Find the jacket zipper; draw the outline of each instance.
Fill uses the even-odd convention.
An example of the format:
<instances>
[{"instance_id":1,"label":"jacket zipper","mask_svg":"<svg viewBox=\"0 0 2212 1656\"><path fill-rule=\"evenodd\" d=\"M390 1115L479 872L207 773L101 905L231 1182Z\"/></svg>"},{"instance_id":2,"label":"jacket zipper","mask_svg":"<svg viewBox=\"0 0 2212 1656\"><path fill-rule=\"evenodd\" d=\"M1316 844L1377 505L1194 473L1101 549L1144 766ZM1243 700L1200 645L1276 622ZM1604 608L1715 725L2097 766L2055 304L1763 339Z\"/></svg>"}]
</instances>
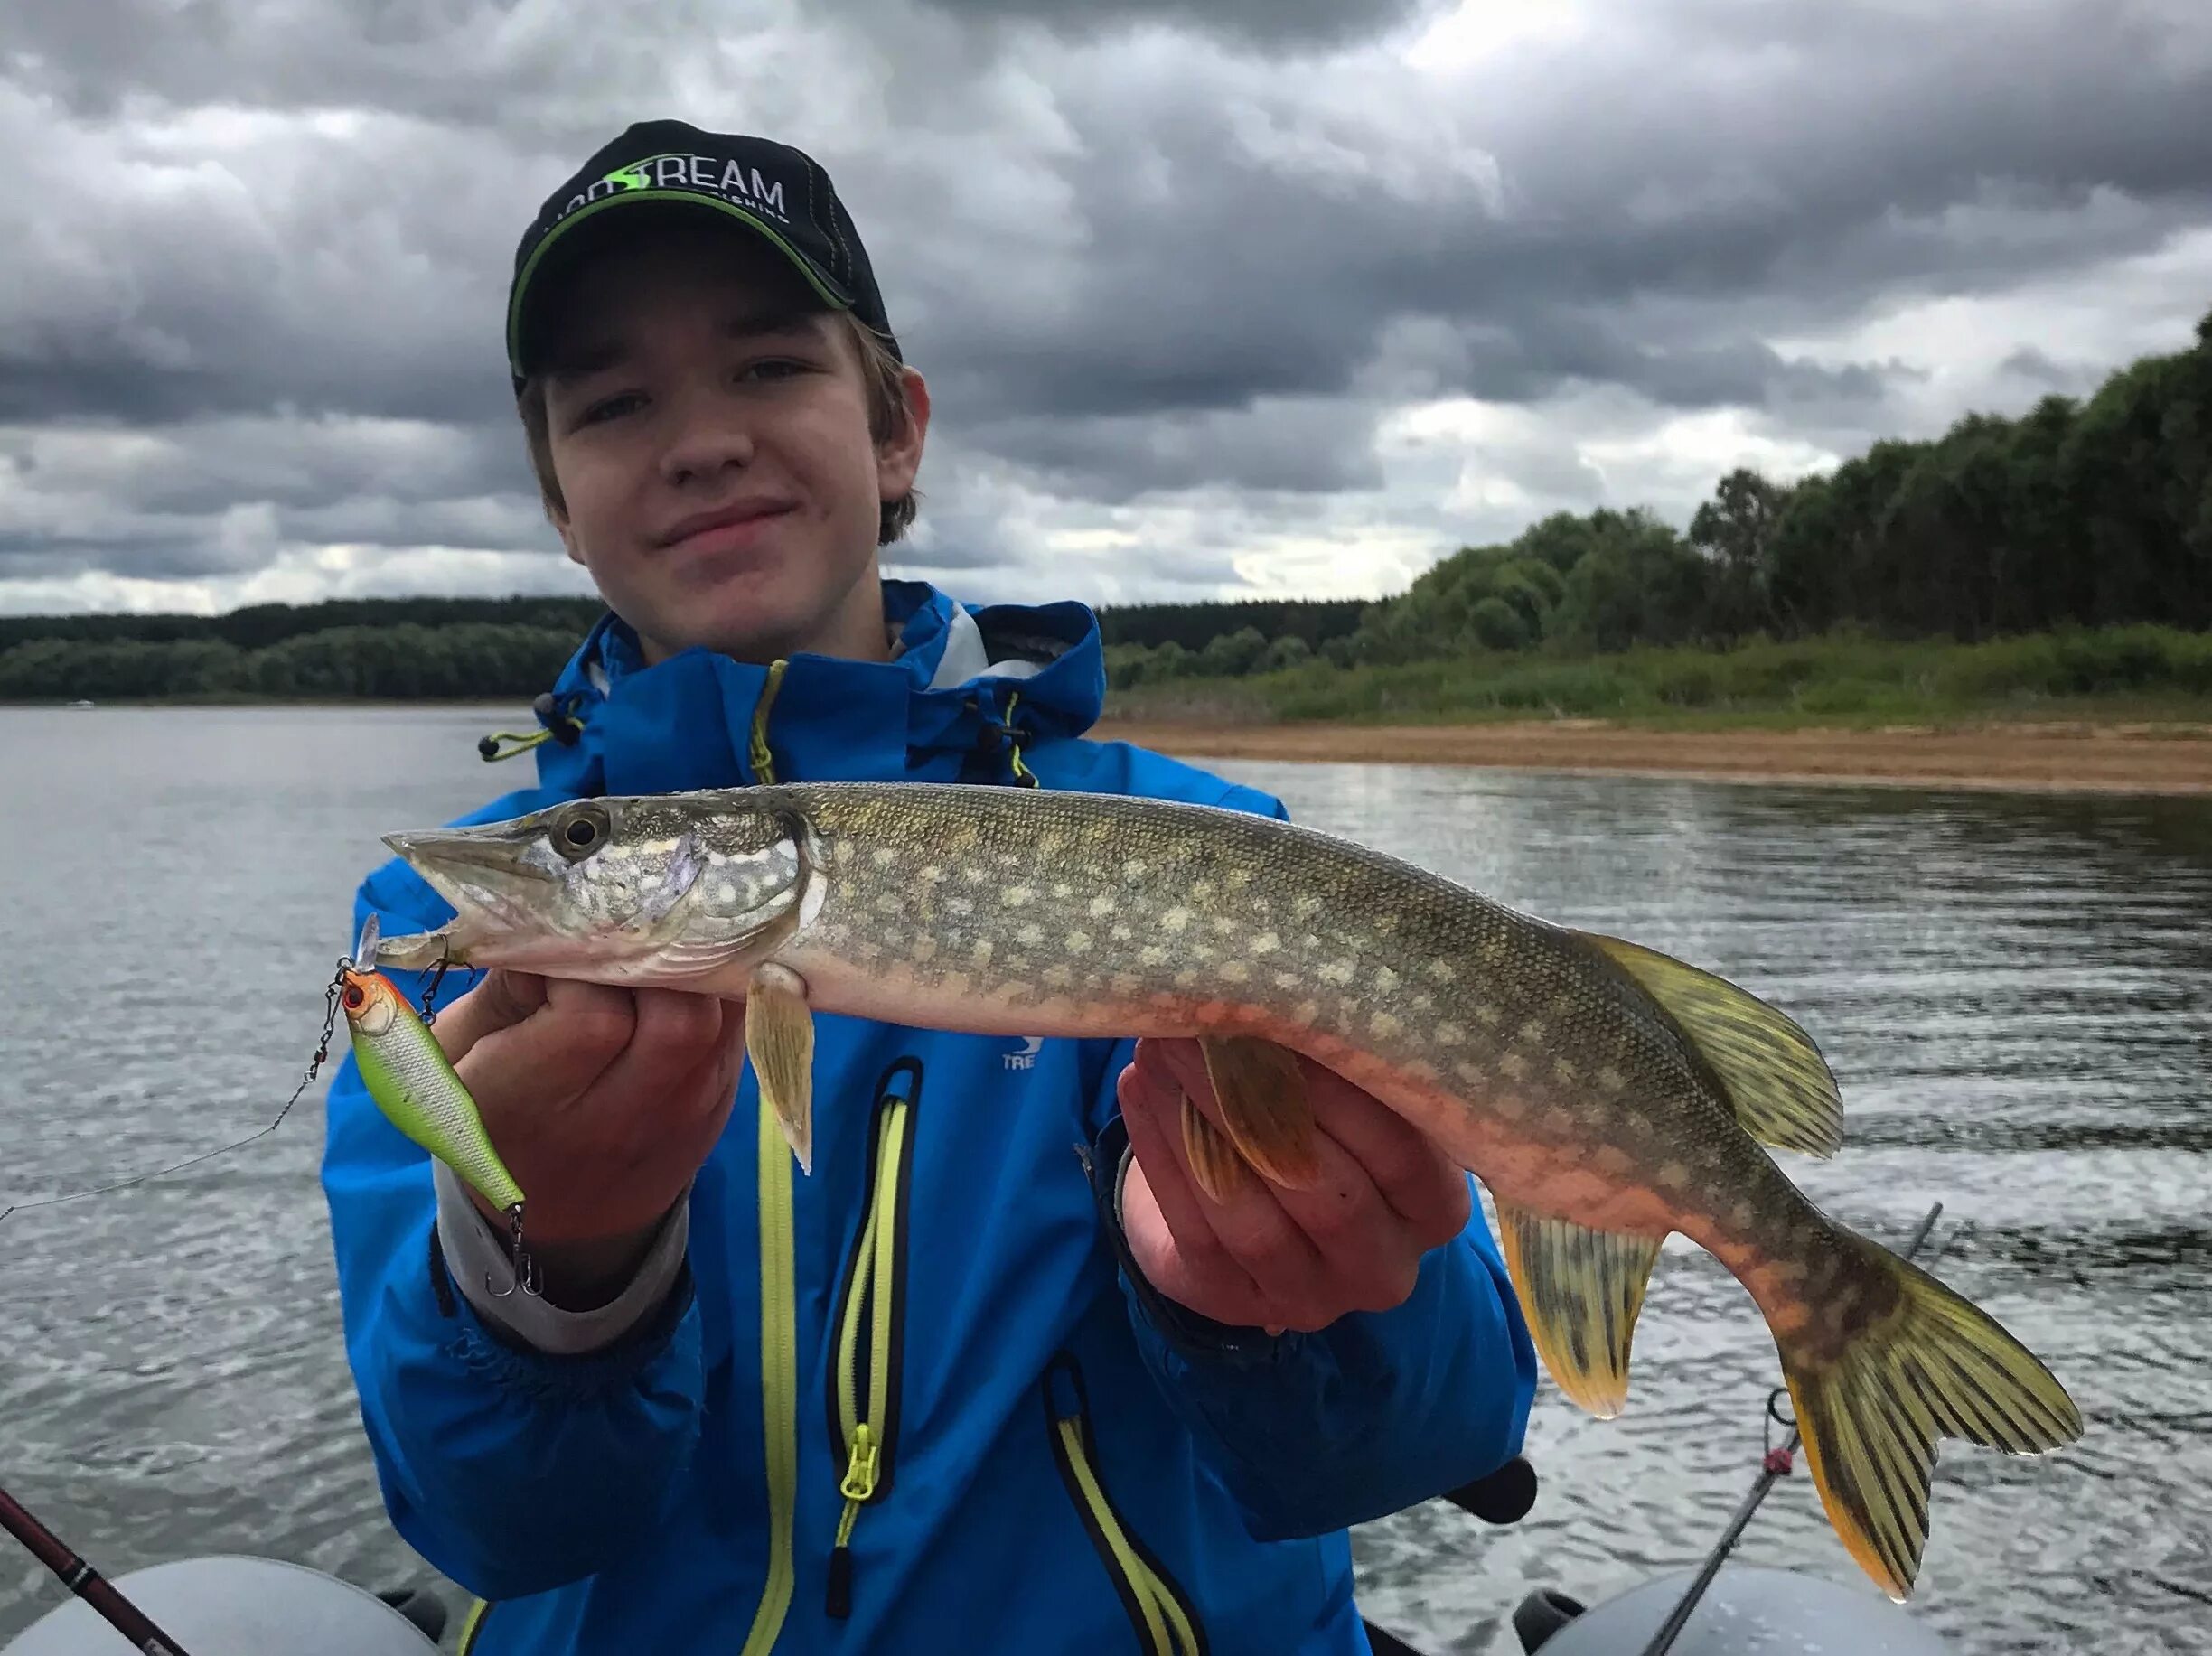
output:
<instances>
[{"instance_id":1,"label":"jacket zipper","mask_svg":"<svg viewBox=\"0 0 2212 1656\"><path fill-rule=\"evenodd\" d=\"M741 1656L767 1656L780 1634L794 1590L793 1536L798 1455L798 1408L793 1157L773 1110L758 1109L758 1229L761 1265L763 1418L769 1514L768 1558L763 1594ZM758 783L776 781L767 742L769 713L787 664L780 659L772 665L752 716L748 758Z\"/></svg>"},{"instance_id":2,"label":"jacket zipper","mask_svg":"<svg viewBox=\"0 0 2212 1656\"><path fill-rule=\"evenodd\" d=\"M1148 1656L1204 1656L1208 1646L1194 1606L1155 1559L1130 1533L1112 1504L1096 1471L1096 1452L1081 1373L1073 1357L1064 1352L1048 1366L1044 1390L1053 1452L1064 1483Z\"/></svg>"},{"instance_id":3,"label":"jacket zipper","mask_svg":"<svg viewBox=\"0 0 2212 1656\"><path fill-rule=\"evenodd\" d=\"M838 1490L845 1502L827 1569L826 1614L836 1620L850 1614L853 1568L850 1539L862 1508L884 1499L891 1488L897 1435L906 1259L906 1210L911 1175L914 1114L921 1095L923 1068L910 1056L892 1063L877 1082L865 1217L856 1236L837 1315L837 1357L830 1369L830 1427L836 1459L845 1467Z\"/></svg>"},{"instance_id":4,"label":"jacket zipper","mask_svg":"<svg viewBox=\"0 0 2212 1656\"><path fill-rule=\"evenodd\" d=\"M797 1348L792 1154L773 1110L759 1110L759 1232L761 1267L764 1422L769 1504L769 1558L763 1595L742 1656L763 1656L773 1647L790 1605L794 1583L793 1523L797 1475Z\"/></svg>"}]
</instances>

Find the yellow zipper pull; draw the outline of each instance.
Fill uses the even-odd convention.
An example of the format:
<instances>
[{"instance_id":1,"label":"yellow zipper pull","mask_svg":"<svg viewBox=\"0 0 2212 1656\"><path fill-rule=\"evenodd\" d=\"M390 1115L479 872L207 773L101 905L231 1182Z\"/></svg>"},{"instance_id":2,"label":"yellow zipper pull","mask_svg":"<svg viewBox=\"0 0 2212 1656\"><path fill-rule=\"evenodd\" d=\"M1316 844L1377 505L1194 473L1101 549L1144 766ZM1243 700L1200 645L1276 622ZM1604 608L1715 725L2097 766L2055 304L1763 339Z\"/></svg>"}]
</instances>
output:
<instances>
[{"instance_id":1,"label":"yellow zipper pull","mask_svg":"<svg viewBox=\"0 0 2212 1656\"><path fill-rule=\"evenodd\" d=\"M846 1474L839 1489L846 1502L828 1568L826 1614L833 1619L846 1619L850 1614L852 1563L849 1539L862 1504L873 1497L880 1466L880 1446L872 1425L863 1421L856 1426Z\"/></svg>"},{"instance_id":2,"label":"yellow zipper pull","mask_svg":"<svg viewBox=\"0 0 2212 1656\"><path fill-rule=\"evenodd\" d=\"M839 1491L848 1502L862 1502L873 1498L880 1464L880 1446L873 1427L868 1422L860 1422L856 1427L848 1471Z\"/></svg>"}]
</instances>

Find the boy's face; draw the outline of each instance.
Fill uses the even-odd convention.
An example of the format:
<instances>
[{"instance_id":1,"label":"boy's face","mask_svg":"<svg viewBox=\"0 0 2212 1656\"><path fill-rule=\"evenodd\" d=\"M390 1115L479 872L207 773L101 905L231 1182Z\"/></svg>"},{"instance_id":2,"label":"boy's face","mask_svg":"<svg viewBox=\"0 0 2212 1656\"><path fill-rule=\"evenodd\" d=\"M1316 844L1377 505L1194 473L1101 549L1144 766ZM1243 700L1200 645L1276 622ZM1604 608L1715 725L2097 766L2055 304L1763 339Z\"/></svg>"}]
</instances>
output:
<instances>
[{"instance_id":1,"label":"boy's face","mask_svg":"<svg viewBox=\"0 0 2212 1656\"><path fill-rule=\"evenodd\" d=\"M801 650L878 660L886 655L876 560L881 506L911 490L929 416L926 388L908 371L909 418L880 444L871 435L867 387L857 341L773 250L730 227L676 223L600 251L565 285L552 313L545 399L548 447L566 510L556 520L571 557L589 571L605 599L639 634L650 661L697 645L758 662Z\"/></svg>"}]
</instances>

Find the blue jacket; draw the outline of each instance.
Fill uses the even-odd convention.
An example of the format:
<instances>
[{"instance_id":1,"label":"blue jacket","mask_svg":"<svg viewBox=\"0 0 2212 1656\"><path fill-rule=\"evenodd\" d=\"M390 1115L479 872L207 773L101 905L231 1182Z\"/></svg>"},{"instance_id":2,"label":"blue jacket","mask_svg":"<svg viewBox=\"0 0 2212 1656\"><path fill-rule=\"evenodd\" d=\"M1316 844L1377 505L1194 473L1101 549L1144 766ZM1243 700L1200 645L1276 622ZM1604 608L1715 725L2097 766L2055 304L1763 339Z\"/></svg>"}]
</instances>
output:
<instances>
[{"instance_id":1,"label":"blue jacket","mask_svg":"<svg viewBox=\"0 0 2212 1656\"><path fill-rule=\"evenodd\" d=\"M1346 1530L1491 1472L1519 1449L1535 1379L1533 1350L1478 1206L1461 1238L1430 1253L1402 1306L1284 1338L1208 1323L1152 1292L1129 1261L1112 1200L1126 1146L1114 1099L1129 1043L973 1037L818 1015L813 1170L766 1209L755 1077L747 1067L729 1127L692 1186L682 1268L661 1310L604 1351L558 1356L518 1344L460 1295L438 1243L431 1165L375 1109L349 1056L333 1075L324 1165L348 1352L385 1502L397 1530L426 1560L491 1605L473 1632L475 1655L717 1651L1364 1652ZM965 611L922 584L884 584L900 652L889 664L794 656L770 698L767 670L699 650L645 668L626 629L603 621L558 680L536 786L498 799L464 820L495 820L576 796L753 783L759 737L775 780L982 780L1169 798L1284 814L1279 801L1139 748L1083 739L1104 697L1101 640L1079 604ZM379 867L359 890L350 940L372 910L387 935L441 924L451 910L401 863ZM1004 671L964 673L986 652Z\"/></svg>"}]
</instances>

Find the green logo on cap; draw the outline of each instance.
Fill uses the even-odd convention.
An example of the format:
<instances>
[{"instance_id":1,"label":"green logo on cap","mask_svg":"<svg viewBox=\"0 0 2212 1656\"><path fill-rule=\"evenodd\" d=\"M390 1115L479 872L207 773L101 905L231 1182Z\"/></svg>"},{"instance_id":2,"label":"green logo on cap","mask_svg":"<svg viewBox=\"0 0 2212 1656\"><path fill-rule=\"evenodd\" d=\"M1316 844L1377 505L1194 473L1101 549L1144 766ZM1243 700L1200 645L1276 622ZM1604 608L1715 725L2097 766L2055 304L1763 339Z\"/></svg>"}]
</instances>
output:
<instances>
[{"instance_id":1,"label":"green logo on cap","mask_svg":"<svg viewBox=\"0 0 2212 1656\"><path fill-rule=\"evenodd\" d=\"M619 191L645 190L652 186L652 177L647 170L654 157L608 173L601 182Z\"/></svg>"}]
</instances>

